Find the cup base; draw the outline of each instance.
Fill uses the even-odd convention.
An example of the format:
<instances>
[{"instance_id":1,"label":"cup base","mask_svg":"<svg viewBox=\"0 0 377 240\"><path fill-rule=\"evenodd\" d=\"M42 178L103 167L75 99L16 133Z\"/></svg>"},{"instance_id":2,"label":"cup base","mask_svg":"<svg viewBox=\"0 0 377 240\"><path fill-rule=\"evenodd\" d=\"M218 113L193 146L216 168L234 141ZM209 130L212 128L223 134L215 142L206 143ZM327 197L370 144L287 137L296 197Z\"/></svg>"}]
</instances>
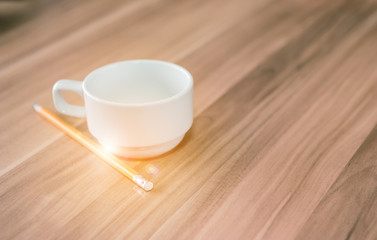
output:
<instances>
[{"instance_id":1,"label":"cup base","mask_svg":"<svg viewBox=\"0 0 377 240\"><path fill-rule=\"evenodd\" d=\"M107 146L104 144L100 142L103 147L104 145L106 149L110 152L116 155L129 158L142 159L155 157L163 154L171 150L179 144L182 140L184 136L184 134L170 141L160 144L151 146L139 147L135 147L113 146Z\"/></svg>"}]
</instances>

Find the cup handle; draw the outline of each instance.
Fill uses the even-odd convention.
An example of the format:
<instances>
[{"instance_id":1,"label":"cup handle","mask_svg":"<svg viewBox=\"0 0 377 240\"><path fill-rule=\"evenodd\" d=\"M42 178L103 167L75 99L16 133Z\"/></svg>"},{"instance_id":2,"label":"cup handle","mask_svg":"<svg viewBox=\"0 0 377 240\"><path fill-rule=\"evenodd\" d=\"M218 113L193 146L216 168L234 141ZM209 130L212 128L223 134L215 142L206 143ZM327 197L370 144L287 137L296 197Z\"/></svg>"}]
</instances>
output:
<instances>
[{"instance_id":1,"label":"cup handle","mask_svg":"<svg viewBox=\"0 0 377 240\"><path fill-rule=\"evenodd\" d=\"M82 106L78 106L67 103L64 99L62 95L62 91L72 91L78 93L83 98L82 81L68 80L63 79L56 82L53 87L53 98L54 104L57 110L61 113L72 116L77 117L85 117L85 108Z\"/></svg>"}]
</instances>

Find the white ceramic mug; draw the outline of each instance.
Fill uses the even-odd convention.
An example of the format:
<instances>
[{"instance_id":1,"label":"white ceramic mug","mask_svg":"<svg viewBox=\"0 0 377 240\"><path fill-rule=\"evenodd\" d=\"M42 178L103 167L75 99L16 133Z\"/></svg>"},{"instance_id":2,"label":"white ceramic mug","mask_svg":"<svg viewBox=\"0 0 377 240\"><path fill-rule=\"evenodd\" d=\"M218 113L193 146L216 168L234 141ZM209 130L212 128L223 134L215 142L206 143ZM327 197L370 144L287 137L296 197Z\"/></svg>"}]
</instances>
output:
<instances>
[{"instance_id":1,"label":"white ceramic mug","mask_svg":"<svg viewBox=\"0 0 377 240\"><path fill-rule=\"evenodd\" d=\"M113 63L99 68L87 75L83 82L71 80L60 80L53 86L53 98L56 109L63 114L79 117L86 117L89 131L109 151L122 156L133 158L148 158L160 155L174 148L182 139L193 123L193 102L192 97L193 79L190 73L184 68L172 63L155 60L132 60ZM62 98L62 91L73 91L84 97L85 106L77 106L69 104Z\"/></svg>"}]
</instances>

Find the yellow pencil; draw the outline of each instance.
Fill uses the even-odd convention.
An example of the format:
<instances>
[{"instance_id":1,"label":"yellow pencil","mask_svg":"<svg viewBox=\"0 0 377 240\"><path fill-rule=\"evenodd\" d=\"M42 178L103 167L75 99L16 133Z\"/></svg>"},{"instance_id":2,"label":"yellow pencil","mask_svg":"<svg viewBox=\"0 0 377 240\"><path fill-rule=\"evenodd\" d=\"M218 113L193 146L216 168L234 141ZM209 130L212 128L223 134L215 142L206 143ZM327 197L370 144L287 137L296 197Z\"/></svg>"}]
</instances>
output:
<instances>
[{"instance_id":1,"label":"yellow pencil","mask_svg":"<svg viewBox=\"0 0 377 240\"><path fill-rule=\"evenodd\" d=\"M79 130L70 125L62 119L54 114L46 108L37 104L33 104L35 111L41 116L46 119L61 130L94 153L122 174L131 180L146 191L150 191L153 187L153 183L147 180L135 170L133 169L124 162L113 155L105 151L100 145L96 143L86 136L82 134Z\"/></svg>"}]
</instances>

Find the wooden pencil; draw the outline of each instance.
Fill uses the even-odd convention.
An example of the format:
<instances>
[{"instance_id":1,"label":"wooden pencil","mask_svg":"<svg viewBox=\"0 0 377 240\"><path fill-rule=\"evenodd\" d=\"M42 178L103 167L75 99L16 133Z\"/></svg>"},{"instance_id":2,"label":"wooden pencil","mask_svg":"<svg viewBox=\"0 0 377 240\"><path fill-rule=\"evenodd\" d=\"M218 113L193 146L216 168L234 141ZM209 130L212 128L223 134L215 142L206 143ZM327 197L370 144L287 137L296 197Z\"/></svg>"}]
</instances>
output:
<instances>
[{"instance_id":1,"label":"wooden pencil","mask_svg":"<svg viewBox=\"0 0 377 240\"><path fill-rule=\"evenodd\" d=\"M88 137L83 134L78 130L56 115L50 111L46 108L37 104L33 104L34 110L41 116L57 127L78 142L87 148L94 153L111 166L142 188L147 191L153 190L153 183L147 180L134 169L127 165L126 163L110 153L104 150L102 146L93 141Z\"/></svg>"}]
</instances>

